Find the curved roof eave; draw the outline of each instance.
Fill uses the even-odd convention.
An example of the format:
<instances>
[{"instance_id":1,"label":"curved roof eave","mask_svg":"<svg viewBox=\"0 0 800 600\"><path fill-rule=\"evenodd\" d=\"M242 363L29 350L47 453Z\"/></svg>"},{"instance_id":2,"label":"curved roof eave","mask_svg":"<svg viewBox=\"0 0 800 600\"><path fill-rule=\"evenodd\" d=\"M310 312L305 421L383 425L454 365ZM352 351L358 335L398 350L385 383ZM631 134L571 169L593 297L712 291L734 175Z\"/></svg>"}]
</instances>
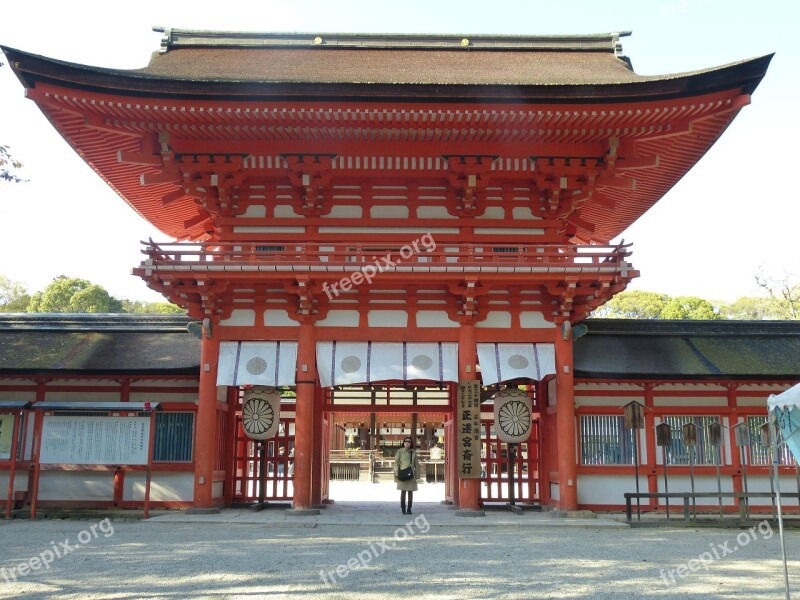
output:
<instances>
[{"instance_id":1,"label":"curved roof eave","mask_svg":"<svg viewBox=\"0 0 800 600\"><path fill-rule=\"evenodd\" d=\"M210 78L206 79L170 77L148 73L147 69L123 70L83 65L40 56L0 45L15 73L25 87L35 87L37 80L70 88L121 95L169 98L268 100L356 100L426 102L607 102L624 102L685 97L738 88L747 95L757 88L774 54L770 54L704 70L658 76L638 76L632 81L585 82L541 84L513 83L450 83L307 81L265 81Z\"/></svg>"}]
</instances>

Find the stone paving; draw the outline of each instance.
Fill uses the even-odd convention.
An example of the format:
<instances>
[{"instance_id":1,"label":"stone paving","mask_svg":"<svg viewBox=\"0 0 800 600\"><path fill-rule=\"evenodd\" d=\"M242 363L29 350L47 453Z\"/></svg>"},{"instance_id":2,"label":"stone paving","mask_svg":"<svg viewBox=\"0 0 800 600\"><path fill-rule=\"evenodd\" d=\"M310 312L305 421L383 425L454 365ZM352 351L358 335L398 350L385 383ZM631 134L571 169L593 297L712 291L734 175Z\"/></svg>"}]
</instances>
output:
<instances>
[{"instance_id":1,"label":"stone paving","mask_svg":"<svg viewBox=\"0 0 800 600\"><path fill-rule=\"evenodd\" d=\"M153 516L152 522L189 523L268 524L272 526L308 527L316 525L344 525L355 526L378 525L401 525L409 519L400 511L399 494L392 484L372 485L362 483L332 482L331 492L334 502L321 509L319 516L293 516L288 504L277 503L268 505L264 510L255 512L247 508L226 509L217 514L187 514L179 510ZM628 528L623 522L608 518L567 518L557 517L550 511L535 510L531 507L520 506L521 514L514 512L503 504L485 507L485 516L469 518L471 527L488 527L506 525L517 527L535 527L545 525L555 527L598 527ZM424 514L432 527L466 527L465 517L448 505L441 503L444 496L444 484L421 484L419 491L414 494L413 516Z\"/></svg>"},{"instance_id":2,"label":"stone paving","mask_svg":"<svg viewBox=\"0 0 800 600\"><path fill-rule=\"evenodd\" d=\"M216 515L188 515L174 510L146 521L104 520L102 516L81 520L0 521L0 598L253 600L264 598L358 598L377 599L401 597L448 599L483 598L655 598L752 599L785 598L778 533L766 522L751 530L679 528L633 529L613 518L564 519L526 509L520 516L504 508L488 509L486 517L455 517L453 509L440 503L440 486L421 486L412 515L401 515L393 486L331 485L336 502L313 517L290 517L280 505L256 513L246 509L225 510ZM792 592L800 598L800 532L792 530L786 536Z\"/></svg>"}]
</instances>

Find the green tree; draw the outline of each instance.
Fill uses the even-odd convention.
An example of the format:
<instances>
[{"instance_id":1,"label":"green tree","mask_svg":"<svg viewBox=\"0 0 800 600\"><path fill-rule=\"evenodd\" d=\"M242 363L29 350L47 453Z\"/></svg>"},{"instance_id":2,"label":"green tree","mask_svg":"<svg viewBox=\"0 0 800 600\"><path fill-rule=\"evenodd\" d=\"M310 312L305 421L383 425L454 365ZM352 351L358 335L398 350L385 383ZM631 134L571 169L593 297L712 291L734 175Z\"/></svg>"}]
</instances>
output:
<instances>
[{"instance_id":1,"label":"green tree","mask_svg":"<svg viewBox=\"0 0 800 600\"><path fill-rule=\"evenodd\" d=\"M174 304L166 302L153 302L133 301L126 299L121 299L122 311L126 313L149 314L185 314L185 310Z\"/></svg>"},{"instance_id":2,"label":"green tree","mask_svg":"<svg viewBox=\"0 0 800 600\"><path fill-rule=\"evenodd\" d=\"M80 278L71 278L61 275L53 280L43 291L34 294L28 307L28 312L77 313L107 313L122 312L122 305L120 301L113 297L101 286Z\"/></svg>"},{"instance_id":3,"label":"green tree","mask_svg":"<svg viewBox=\"0 0 800 600\"><path fill-rule=\"evenodd\" d=\"M709 301L693 296L682 296L672 298L668 301L661 314L661 318L666 319L691 320L720 320L724 319Z\"/></svg>"},{"instance_id":4,"label":"green tree","mask_svg":"<svg viewBox=\"0 0 800 600\"><path fill-rule=\"evenodd\" d=\"M8 146L0 145L0 181L7 181L17 183L25 181L13 172L21 169L23 165L11 155ZM0 67L3 67L5 63L0 62Z\"/></svg>"},{"instance_id":5,"label":"green tree","mask_svg":"<svg viewBox=\"0 0 800 600\"><path fill-rule=\"evenodd\" d=\"M31 299L23 282L13 281L0 274L0 312L25 312Z\"/></svg>"},{"instance_id":6,"label":"green tree","mask_svg":"<svg viewBox=\"0 0 800 600\"><path fill-rule=\"evenodd\" d=\"M0 181L7 181L15 183L26 181L14 172L21 169L23 165L11 155L8 146L0 145Z\"/></svg>"},{"instance_id":7,"label":"green tree","mask_svg":"<svg viewBox=\"0 0 800 600\"><path fill-rule=\"evenodd\" d=\"M728 319L735 320L760 320L771 319L778 320L785 319L784 313L772 298L760 297L741 297L731 303L722 303L720 306L720 314Z\"/></svg>"},{"instance_id":8,"label":"green tree","mask_svg":"<svg viewBox=\"0 0 800 600\"><path fill-rule=\"evenodd\" d=\"M667 295L653 292L641 291L623 291L615 296L605 304L593 312L592 316L598 318L648 319L657 319L662 318L662 312L670 299Z\"/></svg>"}]
</instances>

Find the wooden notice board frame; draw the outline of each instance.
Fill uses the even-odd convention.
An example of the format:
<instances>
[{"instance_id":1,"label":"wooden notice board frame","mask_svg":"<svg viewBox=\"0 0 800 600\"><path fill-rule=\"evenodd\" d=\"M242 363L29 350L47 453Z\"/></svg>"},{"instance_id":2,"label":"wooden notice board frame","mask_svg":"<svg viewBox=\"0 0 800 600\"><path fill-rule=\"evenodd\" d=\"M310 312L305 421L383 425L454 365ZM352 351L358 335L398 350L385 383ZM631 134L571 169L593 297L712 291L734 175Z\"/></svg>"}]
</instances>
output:
<instances>
[{"instance_id":1,"label":"wooden notice board frame","mask_svg":"<svg viewBox=\"0 0 800 600\"><path fill-rule=\"evenodd\" d=\"M455 420L457 429L454 433L457 441L457 455L458 477L462 479L481 479L481 429L480 422L481 400L481 386L479 380L460 380L458 384L457 407Z\"/></svg>"},{"instance_id":2,"label":"wooden notice board frame","mask_svg":"<svg viewBox=\"0 0 800 600\"><path fill-rule=\"evenodd\" d=\"M155 420L156 412L161 410L160 403L154 402L133 403L129 402L46 402L33 403L30 408L35 414L34 427L33 464L34 468L31 505L31 519L36 519L40 475L42 470L55 471L115 471L125 466L132 466L124 463L109 464L103 463L93 464L73 463L41 464L44 423L45 414L57 412L64 416L82 412L107 413L104 417L140 418L140 413L145 413L149 419L149 429L147 453L144 510L144 518L149 519L151 479L156 425ZM87 417L96 420L97 416ZM136 413L135 417L130 413Z\"/></svg>"},{"instance_id":3,"label":"wooden notice board frame","mask_svg":"<svg viewBox=\"0 0 800 600\"><path fill-rule=\"evenodd\" d=\"M30 406L30 402L26 401L15 401L0 401L0 415L4 416L9 415L14 416L14 424L12 430L11 446L8 460L9 462L9 480L7 492L5 515L5 519L10 519L14 503L14 486L16 470L17 466L20 461L18 458L19 448L20 428L24 420L24 417ZM1 456L0 460L5 460Z\"/></svg>"}]
</instances>

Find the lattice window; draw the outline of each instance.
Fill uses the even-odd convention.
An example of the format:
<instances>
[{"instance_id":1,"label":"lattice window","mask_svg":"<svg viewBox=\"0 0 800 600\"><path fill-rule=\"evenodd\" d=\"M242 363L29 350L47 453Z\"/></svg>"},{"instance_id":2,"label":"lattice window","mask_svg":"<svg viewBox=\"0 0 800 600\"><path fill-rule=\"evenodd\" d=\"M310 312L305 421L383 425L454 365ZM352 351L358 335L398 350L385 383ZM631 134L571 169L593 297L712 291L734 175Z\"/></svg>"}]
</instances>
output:
<instances>
[{"instance_id":1,"label":"lattice window","mask_svg":"<svg viewBox=\"0 0 800 600\"><path fill-rule=\"evenodd\" d=\"M714 423L719 423L719 416L666 416L663 420L671 426L672 442L667 458L667 465L689 465L690 452L693 452L693 463L697 465L715 465L717 460L717 448L709 443L708 432L708 426ZM696 426L697 436L696 445L693 449L684 445L683 434L683 425L692 423Z\"/></svg>"},{"instance_id":2,"label":"lattice window","mask_svg":"<svg viewBox=\"0 0 800 600\"><path fill-rule=\"evenodd\" d=\"M768 466L772 465L771 452L769 445L762 444L761 437L761 428L767 421L767 416L748 416L747 421L748 427L750 431L750 464ZM793 465L794 461L793 456L787 446L781 445L782 441L782 434L779 428L774 428L778 445L778 457L780 465Z\"/></svg>"},{"instance_id":3,"label":"lattice window","mask_svg":"<svg viewBox=\"0 0 800 600\"><path fill-rule=\"evenodd\" d=\"M587 465L625 465L634 464L634 430L624 429L624 416L590 415L582 415L580 419L581 463Z\"/></svg>"},{"instance_id":4,"label":"lattice window","mask_svg":"<svg viewBox=\"0 0 800 600\"><path fill-rule=\"evenodd\" d=\"M193 443L194 413L188 412L158 412L155 419L154 462L191 462L192 458Z\"/></svg>"}]
</instances>

